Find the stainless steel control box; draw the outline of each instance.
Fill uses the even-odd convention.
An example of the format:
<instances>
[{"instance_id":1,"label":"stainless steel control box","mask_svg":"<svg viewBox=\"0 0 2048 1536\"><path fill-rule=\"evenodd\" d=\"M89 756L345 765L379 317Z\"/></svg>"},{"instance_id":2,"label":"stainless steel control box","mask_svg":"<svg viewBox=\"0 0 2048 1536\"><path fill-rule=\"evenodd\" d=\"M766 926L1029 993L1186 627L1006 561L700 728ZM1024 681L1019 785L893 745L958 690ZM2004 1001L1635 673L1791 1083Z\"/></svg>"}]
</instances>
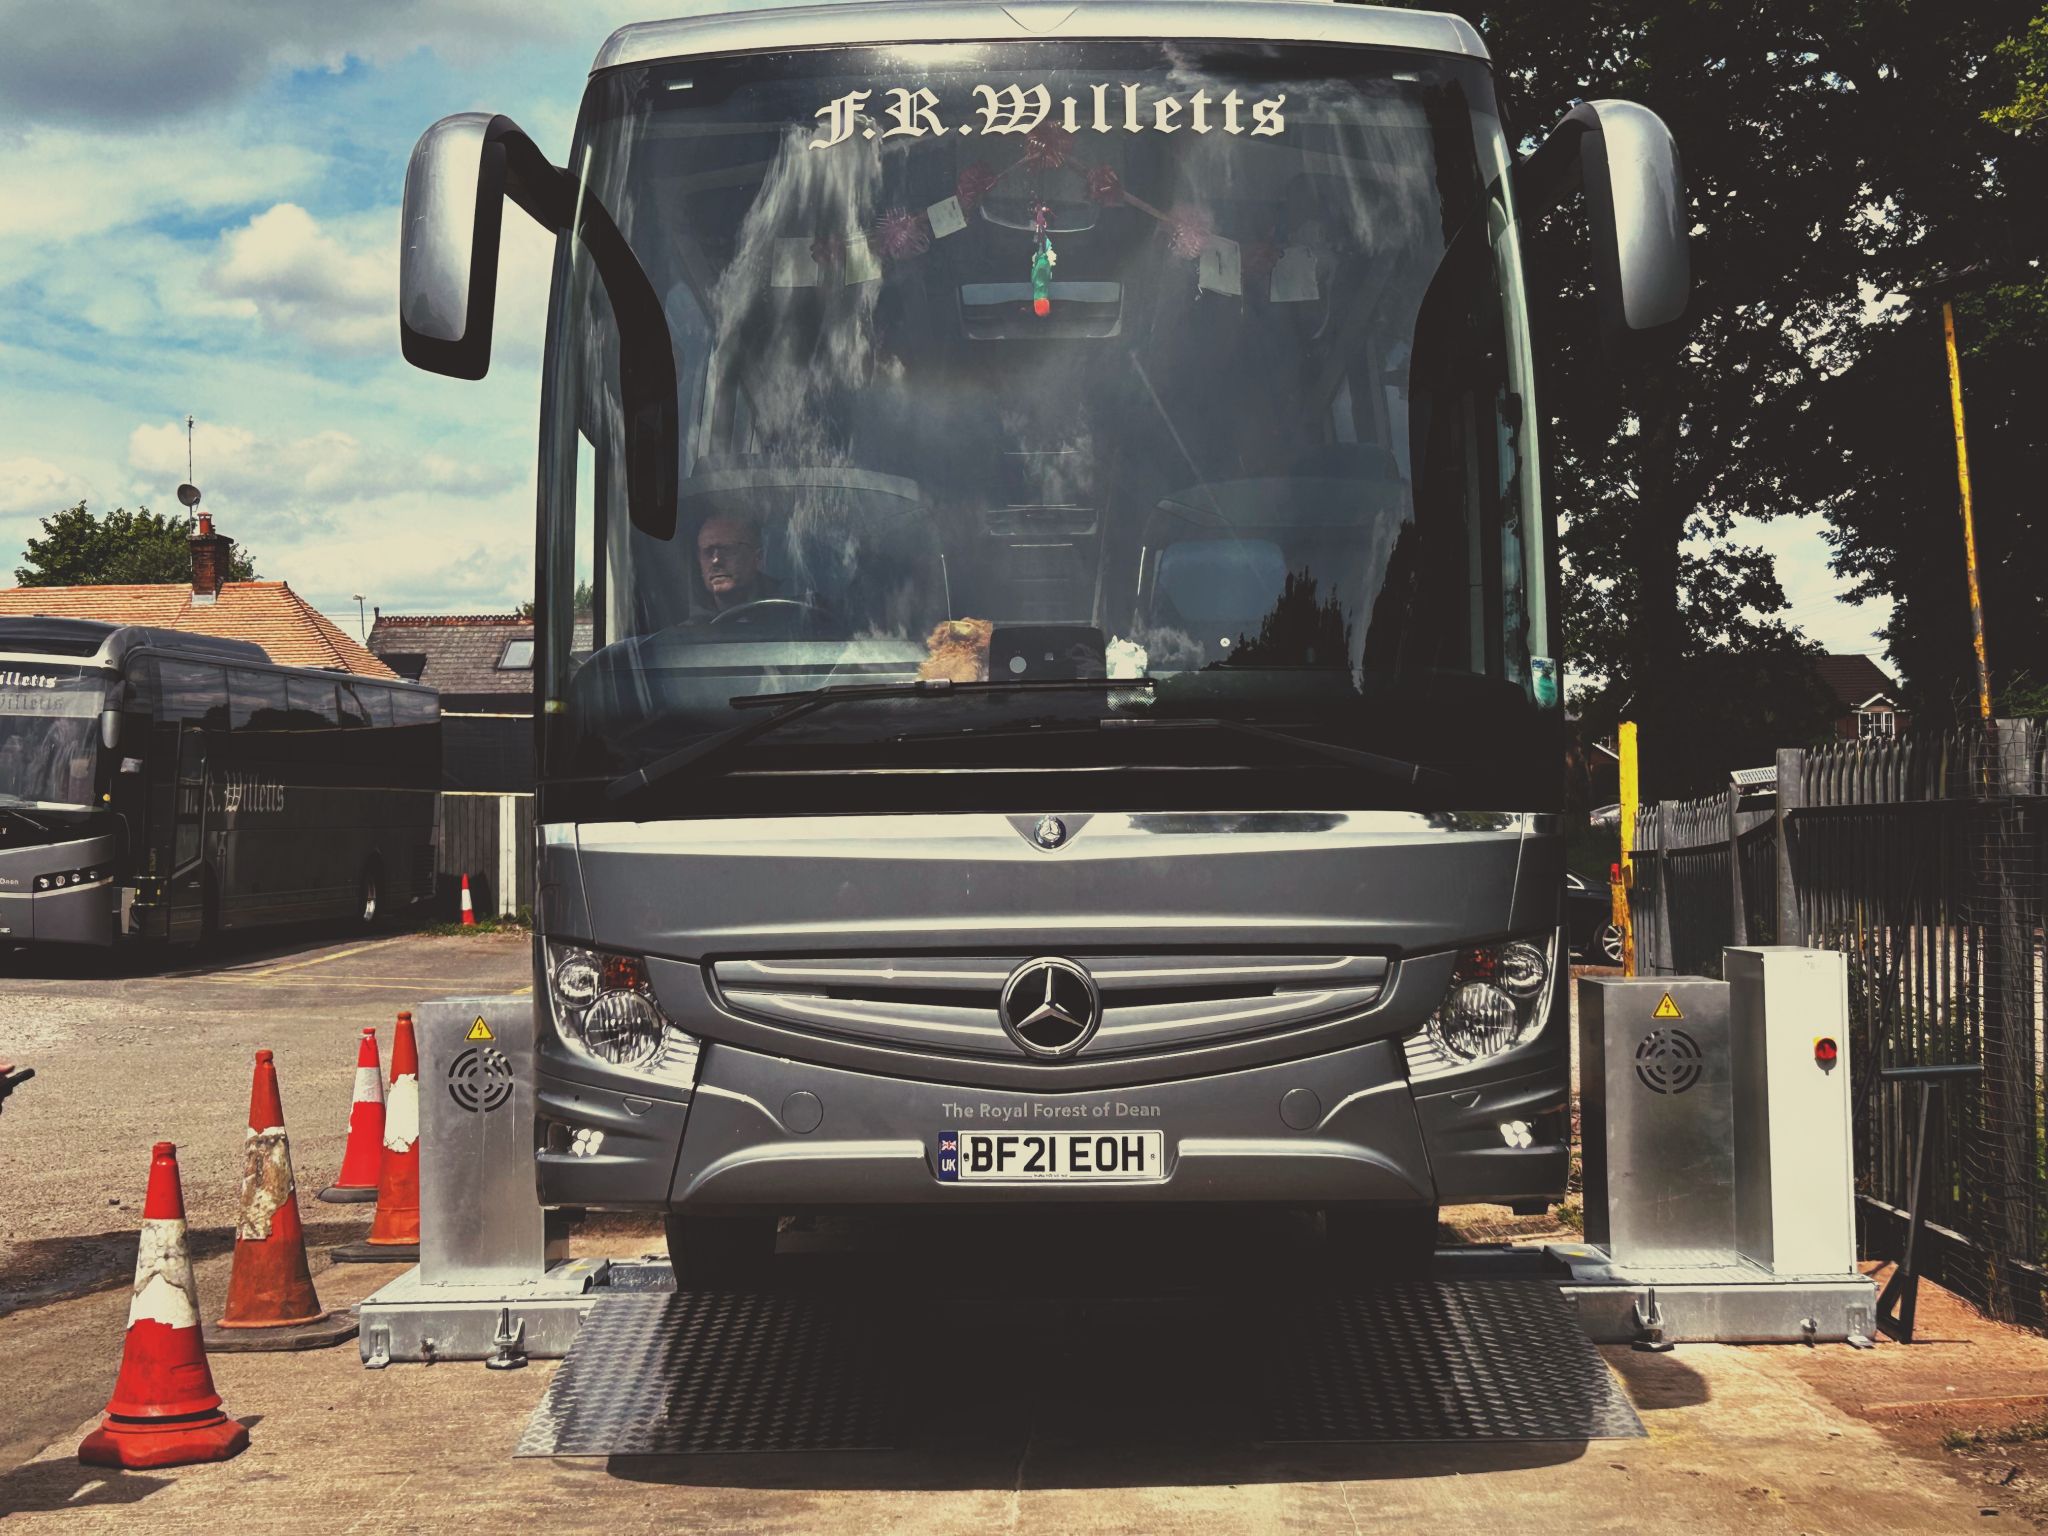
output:
<instances>
[{"instance_id":1,"label":"stainless steel control box","mask_svg":"<svg viewBox=\"0 0 2048 1536\"><path fill-rule=\"evenodd\" d=\"M534 1001L529 995L440 999L414 1009L421 1066L421 1214L420 1281L427 1285L475 1285L509 1281L530 1285L552 1263L567 1257L566 1228L559 1214L545 1212L538 1201L533 1160Z\"/></svg>"},{"instance_id":2,"label":"stainless steel control box","mask_svg":"<svg viewBox=\"0 0 2048 1536\"><path fill-rule=\"evenodd\" d=\"M1759 945L1726 949L1735 1085L1735 1122L1739 1248L1745 1258L1784 1276L1853 1275L1857 1257L1853 1203L1854 1173L1850 1095L1851 1047L1846 956L1835 951Z\"/></svg>"},{"instance_id":3,"label":"stainless steel control box","mask_svg":"<svg viewBox=\"0 0 2048 1536\"><path fill-rule=\"evenodd\" d=\"M1616 1264L1640 1267L1723 1267L1737 1262L1737 1202L1728 984L1697 978L1585 978L1578 982L1582 1156L1586 1239L1607 1250Z\"/></svg>"}]
</instances>

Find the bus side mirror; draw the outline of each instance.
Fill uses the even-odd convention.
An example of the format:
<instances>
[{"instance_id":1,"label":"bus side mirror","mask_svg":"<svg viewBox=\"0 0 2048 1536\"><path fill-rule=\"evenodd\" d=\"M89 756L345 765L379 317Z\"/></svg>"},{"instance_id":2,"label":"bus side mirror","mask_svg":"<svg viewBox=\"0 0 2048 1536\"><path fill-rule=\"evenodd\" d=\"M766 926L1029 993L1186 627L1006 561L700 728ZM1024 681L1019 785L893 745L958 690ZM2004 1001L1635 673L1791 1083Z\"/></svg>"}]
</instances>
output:
<instances>
[{"instance_id":1,"label":"bus side mirror","mask_svg":"<svg viewBox=\"0 0 2048 1536\"><path fill-rule=\"evenodd\" d=\"M1634 360L1657 350L1658 343L1672 341L1685 314L1691 286L1689 254L1690 218L1677 146L1664 122L1647 108L1627 101L1604 100L1576 105L1515 173L1524 219L1535 219L1577 189L1584 190L1593 245L1592 263L1601 340L1611 357Z\"/></svg>"},{"instance_id":2,"label":"bus side mirror","mask_svg":"<svg viewBox=\"0 0 2048 1536\"><path fill-rule=\"evenodd\" d=\"M480 379L486 375L490 359L504 189L503 152L485 156L492 115L472 112L447 117L432 125L419 139L409 162L404 190L400 266L400 314L402 355L416 367L457 378Z\"/></svg>"},{"instance_id":3,"label":"bus side mirror","mask_svg":"<svg viewBox=\"0 0 2048 1536\"><path fill-rule=\"evenodd\" d=\"M118 709L106 709L100 713L100 733L104 749L110 752L116 750L119 746L122 732L122 712Z\"/></svg>"},{"instance_id":4,"label":"bus side mirror","mask_svg":"<svg viewBox=\"0 0 2048 1536\"><path fill-rule=\"evenodd\" d=\"M399 308L402 352L408 362L424 370L473 381L486 376L490 360L504 200L509 198L552 233L574 228L606 289L617 325L627 504L634 526L659 539L672 538L676 522L679 426L676 373L669 327L659 298L635 254L598 198L549 161L516 123L501 115L473 112L442 118L421 135L408 165L402 210Z\"/></svg>"}]
</instances>

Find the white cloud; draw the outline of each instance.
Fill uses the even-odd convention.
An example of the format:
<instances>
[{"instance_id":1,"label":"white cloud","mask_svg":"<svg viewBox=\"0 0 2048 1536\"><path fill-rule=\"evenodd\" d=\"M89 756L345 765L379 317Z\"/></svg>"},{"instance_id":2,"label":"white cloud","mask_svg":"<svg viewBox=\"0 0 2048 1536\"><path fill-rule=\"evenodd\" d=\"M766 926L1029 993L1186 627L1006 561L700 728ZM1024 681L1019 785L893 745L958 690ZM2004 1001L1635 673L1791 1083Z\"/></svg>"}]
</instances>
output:
<instances>
[{"instance_id":1,"label":"white cloud","mask_svg":"<svg viewBox=\"0 0 2048 1536\"><path fill-rule=\"evenodd\" d=\"M0 516L27 514L47 516L90 495L90 488L82 478L61 466L36 457L18 457L0 460Z\"/></svg>"},{"instance_id":2,"label":"white cloud","mask_svg":"<svg viewBox=\"0 0 2048 1536\"><path fill-rule=\"evenodd\" d=\"M297 337L327 350L397 355L398 212L395 208L323 222L296 204L280 203L222 235L220 255L207 277L210 290L223 302L257 316L268 332ZM553 238L514 210L509 210L501 242L494 349L498 357L526 360L539 356L550 275Z\"/></svg>"},{"instance_id":3,"label":"white cloud","mask_svg":"<svg viewBox=\"0 0 2048 1536\"><path fill-rule=\"evenodd\" d=\"M590 56L612 25L650 14L640 0L569 0L527 13L505 12L498 0L192 1L152 9L106 0L0 0L0 401L0 535L18 547L42 517L75 500L175 510L174 488L186 478L184 412L199 415L194 474L223 529L255 551L261 570L338 613L362 590L390 610L502 609L531 594L534 440L552 239L507 209L491 379L472 385L407 369L396 346L397 208L406 148L436 114L480 106L509 108L559 159Z\"/></svg>"},{"instance_id":4,"label":"white cloud","mask_svg":"<svg viewBox=\"0 0 2048 1536\"><path fill-rule=\"evenodd\" d=\"M269 520L284 518L308 527L328 526L339 510L402 493L429 492L458 499L495 495L515 483L525 471L496 468L394 443L365 444L349 432L331 429L296 438L270 439L244 427L201 422L193 432L194 475L206 494L206 505L224 518L237 514ZM141 478L137 491L183 479L186 463L186 434L183 422L136 426L129 439L128 462Z\"/></svg>"},{"instance_id":5,"label":"white cloud","mask_svg":"<svg viewBox=\"0 0 2048 1536\"><path fill-rule=\"evenodd\" d=\"M306 148L280 144L252 145L223 129L181 135L145 134L110 140L100 135L53 129L35 129L15 145L0 144L0 252L13 245L29 249L65 244L171 213L199 213L273 199L317 178L325 158Z\"/></svg>"},{"instance_id":6,"label":"white cloud","mask_svg":"<svg viewBox=\"0 0 2048 1536\"><path fill-rule=\"evenodd\" d=\"M318 345L345 350L389 350L396 339L395 259L389 248L395 241L395 220L380 218L383 251L344 243L296 203L279 203L222 236L221 256L210 275L211 287L225 299L246 302L269 330L297 333Z\"/></svg>"},{"instance_id":7,"label":"white cloud","mask_svg":"<svg viewBox=\"0 0 2048 1536\"><path fill-rule=\"evenodd\" d=\"M392 611L502 610L531 597L533 470L527 456L507 467L483 464L402 438L371 443L337 429L273 439L244 425L199 423L194 433L194 473L220 529L252 550L263 577L286 580L313 605L336 615L352 610L355 591ZM178 421L138 425L129 436L128 455L137 498L163 500L185 473L185 425Z\"/></svg>"},{"instance_id":8,"label":"white cloud","mask_svg":"<svg viewBox=\"0 0 2048 1536\"><path fill-rule=\"evenodd\" d=\"M461 66L524 44L590 38L593 51L608 25L631 18L615 0L554 0L543 6L507 7L498 0L285 0L184 0L174 5L139 5L123 0L0 0L0 104L18 120L128 124L180 118L244 95L277 71L342 70L351 60L382 66L424 47Z\"/></svg>"},{"instance_id":9,"label":"white cloud","mask_svg":"<svg viewBox=\"0 0 2048 1536\"><path fill-rule=\"evenodd\" d=\"M247 300L220 296L205 279L212 259L203 247L146 229L131 229L59 250L40 251L40 265L22 276L32 276L38 314L61 325L80 322L105 336L123 339L129 358L137 342L164 347L199 348L221 339L221 321L247 322L255 317L255 306Z\"/></svg>"}]
</instances>

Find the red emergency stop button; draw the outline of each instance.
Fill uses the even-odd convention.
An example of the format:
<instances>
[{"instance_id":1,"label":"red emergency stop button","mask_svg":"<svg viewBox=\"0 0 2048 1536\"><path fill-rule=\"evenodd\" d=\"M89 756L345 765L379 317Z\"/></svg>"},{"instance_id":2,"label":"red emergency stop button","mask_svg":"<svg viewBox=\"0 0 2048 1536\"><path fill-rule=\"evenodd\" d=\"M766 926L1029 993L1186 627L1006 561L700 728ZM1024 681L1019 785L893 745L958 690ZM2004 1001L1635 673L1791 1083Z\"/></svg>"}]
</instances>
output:
<instances>
[{"instance_id":1,"label":"red emergency stop button","mask_svg":"<svg viewBox=\"0 0 2048 1536\"><path fill-rule=\"evenodd\" d=\"M1814 1055L1817 1064L1824 1068L1831 1068L1836 1062L1840 1053L1837 1043L1832 1037L1820 1037L1815 1040Z\"/></svg>"}]
</instances>

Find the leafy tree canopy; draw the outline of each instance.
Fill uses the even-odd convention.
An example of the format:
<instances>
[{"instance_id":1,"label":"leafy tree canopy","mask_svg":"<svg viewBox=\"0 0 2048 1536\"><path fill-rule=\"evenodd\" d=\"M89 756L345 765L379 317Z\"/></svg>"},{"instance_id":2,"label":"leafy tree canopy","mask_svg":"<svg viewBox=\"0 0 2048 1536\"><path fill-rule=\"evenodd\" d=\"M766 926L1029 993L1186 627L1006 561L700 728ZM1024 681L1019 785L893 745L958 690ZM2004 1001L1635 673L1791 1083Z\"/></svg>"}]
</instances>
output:
<instances>
[{"instance_id":1,"label":"leafy tree canopy","mask_svg":"<svg viewBox=\"0 0 2048 1536\"><path fill-rule=\"evenodd\" d=\"M2013 92L2010 99L1986 112L1986 120L1994 126L2020 132L2038 125L2048 116L2048 8L2033 18L2024 32L2000 44L1997 52L1998 62L2013 73Z\"/></svg>"},{"instance_id":2,"label":"leafy tree canopy","mask_svg":"<svg viewBox=\"0 0 2048 1536\"><path fill-rule=\"evenodd\" d=\"M2048 514L2040 510L2048 419L2040 409L2042 291L2023 263L2038 253L2039 210L2048 200L2048 134L2004 132L1985 115L2024 98L2040 0L1991 0L1967 8L1925 0L1787 0L1733 5L1674 0L1481 0L1460 7L1488 38L1510 119L1532 144L1576 99L1631 98L1660 113L1680 144L1694 221L1694 297L1679 347L1661 368L1620 372L1596 346L1582 213L1575 203L1539 222L1527 241L1550 493L1563 521L1568 655L1590 723L1630 713L1642 726L1646 794L1675 794L1726 783L1727 755L1763 707L1780 712L1785 746L1804 707L1797 696L1764 703L1727 687L1727 659L1782 660L1813 649L1793 625L1769 554L1736 538L1736 518L1813 514L1813 538L1863 595L1895 599L1889 642L1920 708L1946 701L1969 668L1969 633L1938 303L1926 300L1931 282L1976 264L2019 279L2015 288L1974 290L1962 307L1972 455L1994 667L2048 676L2048 614L2018 552L2048 545Z\"/></svg>"},{"instance_id":3,"label":"leafy tree canopy","mask_svg":"<svg viewBox=\"0 0 2048 1536\"><path fill-rule=\"evenodd\" d=\"M17 582L24 586L187 583L191 579L190 527L183 515L164 517L143 506L132 512L119 507L102 515L92 514L84 501L41 520L42 536L29 538L24 552L26 563L14 571ZM258 579L251 556L239 545L231 551L229 579L240 582Z\"/></svg>"}]
</instances>

